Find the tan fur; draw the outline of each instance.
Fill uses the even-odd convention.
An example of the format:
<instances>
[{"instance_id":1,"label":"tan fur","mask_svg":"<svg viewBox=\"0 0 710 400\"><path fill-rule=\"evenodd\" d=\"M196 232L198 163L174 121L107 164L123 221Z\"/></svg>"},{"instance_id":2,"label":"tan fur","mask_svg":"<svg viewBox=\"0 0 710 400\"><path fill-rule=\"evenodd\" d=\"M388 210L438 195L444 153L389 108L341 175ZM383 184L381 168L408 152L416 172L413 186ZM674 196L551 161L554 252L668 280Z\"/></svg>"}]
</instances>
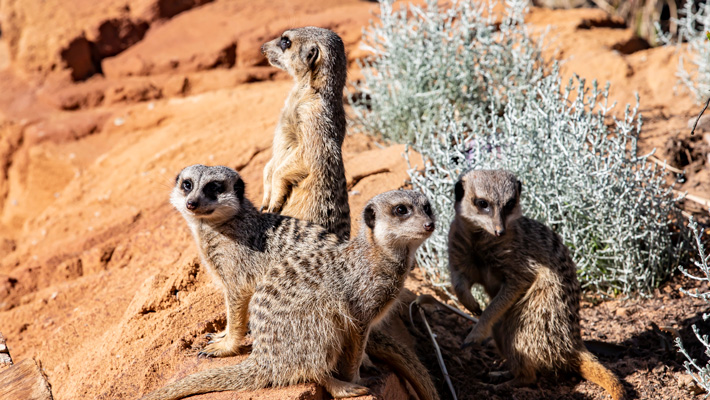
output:
<instances>
[{"instance_id":1,"label":"tan fur","mask_svg":"<svg viewBox=\"0 0 710 400\"><path fill-rule=\"evenodd\" d=\"M525 385L535 381L538 373L565 370L574 371L605 388L615 400L624 399L624 390L617 377L599 363L585 348L582 340L579 312L580 285L576 273L576 267L560 237L545 225L523 216L520 205L521 184L512 173L500 170L477 170L463 173L455 188L455 217L449 232L449 266L455 293L464 306L477 315L481 309L469 292L473 283L481 283L492 300L465 340L465 344L478 343L492 335L500 352L508 360L514 377L513 385Z\"/></svg>"},{"instance_id":2,"label":"tan fur","mask_svg":"<svg viewBox=\"0 0 710 400\"><path fill-rule=\"evenodd\" d=\"M323 226L343 239L350 238L350 221L346 181L342 159L341 148L345 133L345 115L342 100L342 93L346 76L346 61L342 41L336 34L326 29L309 27L285 31L281 36L263 45L261 49L271 64L289 72L296 82L286 101L274 137L272 158L264 169L264 198L261 209L316 223ZM408 371L401 376L408 377L421 400L438 400L438 395L426 369L411 351L397 353L403 346L388 346L392 341L385 332L379 332L375 340L386 340L371 347L372 340L367 342L368 353L388 363L397 371ZM288 39L290 46L284 50L282 44L283 39ZM312 50L318 54L311 61Z\"/></svg>"},{"instance_id":3,"label":"tan fur","mask_svg":"<svg viewBox=\"0 0 710 400\"><path fill-rule=\"evenodd\" d=\"M197 241L206 265L215 270L225 289L228 308L228 330L216 343L239 341L245 329L240 321L246 321L246 308L234 304L248 298L249 327L253 338L252 352L246 360L238 365L197 373L148 395L143 399L177 399L194 394L226 390L244 390L314 381L322 385L336 398L367 394L367 388L359 385L359 370L372 323L387 313L388 305L397 298L411 267L410 255L433 231L435 222L425 195L411 191L391 191L376 196L368 202L363 213L364 224L358 236L349 242L343 242L318 225L284 216L259 213L244 196L244 184L238 174L229 168L196 165L184 169L178 177L170 200L186 219Z\"/></svg>"},{"instance_id":4,"label":"tan fur","mask_svg":"<svg viewBox=\"0 0 710 400\"><path fill-rule=\"evenodd\" d=\"M319 224L342 239L348 239L350 234L350 214L344 169L341 151L346 129L345 115L342 98L347 66L343 43L338 35L326 29L311 27L286 30L280 37L262 45L262 51L272 65L285 70L294 78L295 84L287 99L275 131L271 159L266 165L264 171L264 194L262 208L269 212L292 216Z\"/></svg>"}]
</instances>

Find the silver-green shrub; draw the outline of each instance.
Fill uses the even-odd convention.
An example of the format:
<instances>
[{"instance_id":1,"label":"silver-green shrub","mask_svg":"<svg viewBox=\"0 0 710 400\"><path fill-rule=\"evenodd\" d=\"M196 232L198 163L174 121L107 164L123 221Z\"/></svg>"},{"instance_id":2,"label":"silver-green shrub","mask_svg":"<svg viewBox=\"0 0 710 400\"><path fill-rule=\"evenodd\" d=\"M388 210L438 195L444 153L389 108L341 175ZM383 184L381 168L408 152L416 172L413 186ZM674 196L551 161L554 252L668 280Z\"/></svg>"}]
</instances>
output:
<instances>
[{"instance_id":1,"label":"silver-green shrub","mask_svg":"<svg viewBox=\"0 0 710 400\"><path fill-rule=\"evenodd\" d=\"M691 218L689 225L695 243L696 255L695 265L698 269L698 275L692 274L684 268L680 268L682 273L693 280L710 282L710 254L707 254L702 242L703 233L695 221ZM684 347L680 338L676 338L676 343L681 353L685 356L687 360L684 364L687 371L693 378L697 384L703 388L708 394L706 397L710 396L710 363L707 363L703 366L696 360L691 357ZM707 334L702 334L695 324L692 328L695 335L704 347L706 356L710 359L710 339ZM695 298L701 298L710 304L710 291L706 292L680 290L684 293ZM703 319L706 320L710 319L710 313L703 313Z\"/></svg>"},{"instance_id":2,"label":"silver-green shrub","mask_svg":"<svg viewBox=\"0 0 710 400\"><path fill-rule=\"evenodd\" d=\"M659 38L663 44L680 43L687 43L687 52L680 56L677 74L682 84L687 87L696 98L697 102L705 102L710 95L710 45L705 33L710 30L710 2L703 4L695 4L698 2L687 0L683 8L679 10L679 19L672 21L677 24L678 28L677 38L673 38L669 35L659 34ZM686 70L686 63L691 65ZM660 26L656 28L660 33Z\"/></svg>"},{"instance_id":3,"label":"silver-green shrub","mask_svg":"<svg viewBox=\"0 0 710 400\"><path fill-rule=\"evenodd\" d=\"M445 224L453 218L452 195L453 184L460 172L470 168L504 168L515 172L523 182L523 206L527 216L545 222L562 236L576 263L583 286L605 294L647 293L672 271L679 249L672 240L670 229L679 216L671 188L666 185L664 175L654 163L647 162L648 155L638 155L637 144L641 121L636 109L627 108L624 117L617 120L610 117L611 108L607 103L608 90L600 91L596 86L586 87L584 81L570 82L565 92L560 92L561 82L557 69L553 69L537 86L535 91L527 92L523 98L510 101L503 114L469 118L457 117L452 109L442 111L441 118L412 122L415 141L410 147L422 155L425 166L415 166L409 171L413 186L433 199L440 220ZM447 282L445 255L446 245L446 228L426 242L418 257L420 262L437 283ZM606 123L607 119L614 119L610 128Z\"/></svg>"},{"instance_id":4,"label":"silver-green shrub","mask_svg":"<svg viewBox=\"0 0 710 400\"><path fill-rule=\"evenodd\" d=\"M381 136L385 139L402 143L411 142L413 135L408 124L414 119L437 119L441 107L452 106L462 115L501 111L508 99L520 96L542 77L542 58L540 41L533 41L523 21L527 5L527 0L506 1L507 14L497 22L492 3L454 0L448 8L440 8L435 0L428 0L424 8L414 5L396 10L389 1L381 1L379 22L363 32L364 48L374 55L360 64L364 80L353 84L358 97L350 96L356 123L353 130Z\"/></svg>"},{"instance_id":5,"label":"silver-green shrub","mask_svg":"<svg viewBox=\"0 0 710 400\"><path fill-rule=\"evenodd\" d=\"M457 15L470 12L472 6L466 2L454 2L452 10L440 11L431 4L424 10L412 9L409 14L392 12L388 5L383 5L383 22L370 30L369 35L381 43L374 59L365 64L364 79L358 86L367 95L352 103L359 129L392 141L405 142L423 157L424 165L411 165L409 173L413 187L424 192L432 201L442 227L418 251L418 261L434 284L446 287L449 281L446 256L448 224L453 216L453 185L460 172L470 168L506 168L516 173L524 183L523 205L527 215L546 223L562 236L579 268L579 275L584 287L605 294L647 293L673 270L678 248L672 241L669 229L678 214L671 188L666 185L663 172L639 154L636 147L641 121L636 109L627 108L623 119L615 119L607 102L607 90L586 87L582 80L561 92L561 80L557 67L546 68L522 21L524 2L508 2L507 15L497 30L494 21L470 15L473 25L464 24ZM464 29L498 35L492 42L506 44L486 50L475 43L451 46L458 51L441 52L433 50L446 38L466 38ZM480 51L485 53L485 62L470 65ZM464 98L460 96L474 86L475 92ZM458 73L440 75L439 68ZM515 59L516 69L509 66ZM477 73L466 73L469 67Z\"/></svg>"}]
</instances>

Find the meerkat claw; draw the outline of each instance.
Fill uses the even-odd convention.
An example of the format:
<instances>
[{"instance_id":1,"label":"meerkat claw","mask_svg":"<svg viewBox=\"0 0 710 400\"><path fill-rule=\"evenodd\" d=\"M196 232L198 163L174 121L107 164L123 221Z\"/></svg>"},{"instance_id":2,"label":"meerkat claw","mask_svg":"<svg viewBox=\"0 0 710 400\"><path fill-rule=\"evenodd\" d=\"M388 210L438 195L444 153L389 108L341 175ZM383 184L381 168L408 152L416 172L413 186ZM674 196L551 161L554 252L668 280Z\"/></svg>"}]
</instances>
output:
<instances>
[{"instance_id":1,"label":"meerkat claw","mask_svg":"<svg viewBox=\"0 0 710 400\"><path fill-rule=\"evenodd\" d=\"M211 340L219 340L225 337L227 333L223 332L219 332L217 333L209 333L205 335L205 338Z\"/></svg>"}]
</instances>

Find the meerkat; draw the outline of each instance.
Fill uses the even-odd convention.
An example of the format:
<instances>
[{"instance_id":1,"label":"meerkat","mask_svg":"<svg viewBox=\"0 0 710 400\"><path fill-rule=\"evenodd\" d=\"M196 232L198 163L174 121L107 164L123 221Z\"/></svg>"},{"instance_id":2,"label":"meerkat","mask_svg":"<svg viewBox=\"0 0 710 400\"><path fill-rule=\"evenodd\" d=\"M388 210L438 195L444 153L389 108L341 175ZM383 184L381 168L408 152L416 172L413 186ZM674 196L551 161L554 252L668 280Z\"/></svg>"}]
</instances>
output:
<instances>
[{"instance_id":1,"label":"meerkat","mask_svg":"<svg viewBox=\"0 0 710 400\"><path fill-rule=\"evenodd\" d=\"M147 395L144 399L176 399L195 394L228 390L252 390L268 386L284 386L300 382L317 382L336 398L367 394L367 388L359 385L359 369L372 325L384 318L402 290L405 279L414 262L414 254L421 243L429 237L435 228L435 220L428 199L423 194L412 191L391 191L376 196L368 202L363 212L363 225L357 237L347 242L342 241L319 225L285 216L259 212L244 195L244 184L237 172L226 167L210 167L196 165L185 168L178 176L170 200L186 219L199 246L203 260L224 288L228 311L227 331L216 344L226 341L232 343L246 332L244 324L249 313L249 326L253 338L252 351L245 361L237 365L200 372Z\"/></svg>"},{"instance_id":2,"label":"meerkat","mask_svg":"<svg viewBox=\"0 0 710 400\"><path fill-rule=\"evenodd\" d=\"M346 121L343 103L343 89L346 81L347 63L343 42L339 36L330 30L314 27L306 27L284 31L279 37L264 44L261 49L270 64L289 73L295 82L283 108L275 131L271 158L264 168L264 192L262 210L291 216L319 224L342 239L348 239L350 235L350 214L346 182L342 157L342 145L346 130Z\"/></svg>"},{"instance_id":3,"label":"meerkat","mask_svg":"<svg viewBox=\"0 0 710 400\"><path fill-rule=\"evenodd\" d=\"M322 226L344 240L349 238L351 229L346 180L341 149L346 129L345 115L342 97L347 71L346 57L343 42L337 34L327 29L311 27L288 30L262 46L262 52L271 64L286 71L294 78L295 84L287 99L274 135L272 159L266 164L264 171L264 195L262 210L308 221ZM378 332L373 341L368 341L367 353L387 363L413 386L422 400L431 400L439 398L430 376L415 354L402 346L391 346L395 341L384 332Z\"/></svg>"},{"instance_id":4,"label":"meerkat","mask_svg":"<svg viewBox=\"0 0 710 400\"><path fill-rule=\"evenodd\" d=\"M581 291L576 272L576 266L560 236L543 224L522 215L520 200L522 184L511 172L500 170L473 170L462 174L455 186L455 217L450 227L448 243L449 265L454 292L466 309L481 316L464 341L464 346L481 342L492 335L498 349L508 362L514 379L506 384L519 386L534 383L539 372L572 371L601 386L616 400L624 399L624 389L616 376L602 365L585 347L581 337L579 302ZM470 290L473 283L481 283L492 300L482 313Z\"/></svg>"}]
</instances>

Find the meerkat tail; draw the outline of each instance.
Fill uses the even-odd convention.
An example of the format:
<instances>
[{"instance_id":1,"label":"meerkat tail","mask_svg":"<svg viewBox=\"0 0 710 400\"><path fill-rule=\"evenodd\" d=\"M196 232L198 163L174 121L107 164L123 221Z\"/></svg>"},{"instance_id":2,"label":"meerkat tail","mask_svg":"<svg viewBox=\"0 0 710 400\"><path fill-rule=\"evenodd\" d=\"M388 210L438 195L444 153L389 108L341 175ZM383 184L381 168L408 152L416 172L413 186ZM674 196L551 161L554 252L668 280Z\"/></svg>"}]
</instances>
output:
<instances>
[{"instance_id":1,"label":"meerkat tail","mask_svg":"<svg viewBox=\"0 0 710 400\"><path fill-rule=\"evenodd\" d=\"M415 353L407 347L400 344L389 335L379 329L373 329L370 334L366 347L366 352L370 355L383 361L388 365L395 370L395 372L407 380L415 391L420 400L439 400L439 396L434 384L428 371L420 361Z\"/></svg>"},{"instance_id":2,"label":"meerkat tail","mask_svg":"<svg viewBox=\"0 0 710 400\"><path fill-rule=\"evenodd\" d=\"M250 356L249 358L240 364L207 370L190 375L174 383L170 384L143 397L139 400L174 400L198 394L221 391L236 390L253 390L267 386L269 384L264 379L259 377L258 371L258 367Z\"/></svg>"},{"instance_id":3,"label":"meerkat tail","mask_svg":"<svg viewBox=\"0 0 710 400\"><path fill-rule=\"evenodd\" d=\"M596 384L604 388L611 396L615 400L623 400L625 397L625 392L623 387L618 378L598 361L596 357L589 352L584 350L579 352L579 371L583 378Z\"/></svg>"}]
</instances>

